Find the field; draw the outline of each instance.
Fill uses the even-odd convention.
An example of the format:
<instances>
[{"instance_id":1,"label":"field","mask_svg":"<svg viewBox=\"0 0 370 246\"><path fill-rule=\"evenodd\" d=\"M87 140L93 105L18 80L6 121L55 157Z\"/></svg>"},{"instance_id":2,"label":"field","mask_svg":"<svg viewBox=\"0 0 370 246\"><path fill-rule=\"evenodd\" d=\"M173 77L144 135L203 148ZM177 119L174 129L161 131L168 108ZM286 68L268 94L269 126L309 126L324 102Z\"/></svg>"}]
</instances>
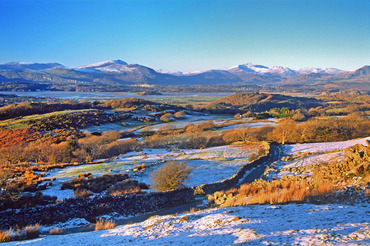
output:
<instances>
[{"instance_id":1,"label":"field","mask_svg":"<svg viewBox=\"0 0 370 246\"><path fill-rule=\"evenodd\" d=\"M94 176L109 173L127 173L134 179L147 184L151 183L150 174L154 171L163 166L165 162L170 160L183 161L188 165L194 169L189 178L186 180L185 185L190 187L208 183L218 182L224 179L231 177L240 167L249 163L248 159L253 153L257 153L258 148L243 148L236 146L222 146L206 148L201 150L184 150L179 149L174 151L170 151L163 149L144 149L139 152L132 152L116 157L115 159L105 163L81 165L76 167L69 167L58 170L54 170L46 173L46 177L56 177L56 181L42 193L46 195L56 196L60 199L64 199L69 197L73 197L73 190L60 190L62 183L72 178L76 177L81 173L92 173ZM146 167L145 170L138 172L131 171L134 167L145 163Z\"/></svg>"}]
</instances>

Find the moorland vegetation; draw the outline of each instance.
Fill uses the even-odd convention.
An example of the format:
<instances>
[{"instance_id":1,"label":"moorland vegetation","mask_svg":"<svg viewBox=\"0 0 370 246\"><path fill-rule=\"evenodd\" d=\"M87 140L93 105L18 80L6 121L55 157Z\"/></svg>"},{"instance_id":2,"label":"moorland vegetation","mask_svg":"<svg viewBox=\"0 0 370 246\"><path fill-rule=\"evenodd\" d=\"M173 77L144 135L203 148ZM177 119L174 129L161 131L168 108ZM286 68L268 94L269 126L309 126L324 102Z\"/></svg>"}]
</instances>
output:
<instances>
[{"instance_id":1,"label":"moorland vegetation","mask_svg":"<svg viewBox=\"0 0 370 246\"><path fill-rule=\"evenodd\" d=\"M152 102L142 99L133 98L100 102L78 102L74 101L33 103L27 102L12 104L0 108L0 210L50 204L61 202L54 197L45 196L40 192L53 184L56 179L44 176L48 170L96 162L99 158L106 160L133 151L140 151L145 148L200 149L215 146L245 144L257 144L263 141L286 144L341 141L370 136L370 96L365 93L353 91L322 94L315 99L293 99L279 95L252 93L237 94L212 103L203 108L192 107L197 109L198 113L214 113L227 112L231 119L220 124L211 120L198 123L191 123L181 128L176 128L166 125L155 131L144 131L138 132L134 130L120 131L92 132L82 131L83 127L114 122L127 125L133 122L143 125L183 119L194 112L188 108ZM346 149L344 162L335 162L325 163L315 168L311 177L293 176L271 181L259 180L228 191L217 192L208 198L213 202L225 206L251 204L280 203L326 200L338 201L349 194L337 192L348 187L364 187L369 180L369 147L357 146ZM142 194L149 186L132 179L126 174L106 174L94 177L86 173L63 184L63 188L73 190L75 197L86 199L95 194L103 191L112 196L127 194ZM153 179L152 188L157 191L164 191L178 188L189 175L191 169L181 163L180 168L169 163L152 175ZM252 127L236 127L229 129L223 129L230 126L262 120L266 120L271 117L279 120L276 126ZM145 169L145 165L139 165L135 167L137 171ZM261 152L249 160L252 161L265 153Z\"/></svg>"}]
</instances>

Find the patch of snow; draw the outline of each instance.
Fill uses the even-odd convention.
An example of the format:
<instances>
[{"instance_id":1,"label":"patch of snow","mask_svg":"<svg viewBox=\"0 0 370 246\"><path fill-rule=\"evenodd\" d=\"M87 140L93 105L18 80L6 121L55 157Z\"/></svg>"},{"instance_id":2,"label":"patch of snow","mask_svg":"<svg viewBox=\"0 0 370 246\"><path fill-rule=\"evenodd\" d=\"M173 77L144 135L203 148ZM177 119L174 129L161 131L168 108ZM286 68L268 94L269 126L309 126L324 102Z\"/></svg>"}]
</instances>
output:
<instances>
[{"instance_id":1,"label":"patch of snow","mask_svg":"<svg viewBox=\"0 0 370 246\"><path fill-rule=\"evenodd\" d=\"M130 177L144 183L150 184L151 180L150 176L152 172L165 165L165 161L174 160L183 161L190 166L194 168L191 174L184 184L187 186L195 186L207 183L217 182L229 178L244 165L248 163L248 159L251 154L257 152L257 149L248 149L229 145L231 146L221 146L206 148L201 150L197 149L193 150L179 149L181 150L159 149L144 149L138 152L137 151L126 153L104 163L98 164L90 164L68 167L50 172L46 174L51 177L56 176L56 181L53 181L53 186L48 188L42 193L56 196L60 199L73 196L73 190L60 190L62 183L73 177L77 177L79 173L91 173L95 176L105 173L123 173L128 172ZM132 172L133 167L144 163L147 167L142 172Z\"/></svg>"},{"instance_id":2,"label":"patch of snow","mask_svg":"<svg viewBox=\"0 0 370 246\"><path fill-rule=\"evenodd\" d=\"M62 222L51 225L45 226L40 226L42 227L40 229L42 233L46 233L49 232L50 229L57 228L64 230L74 228L82 227L90 225L90 222L82 218L74 218L64 222Z\"/></svg>"},{"instance_id":3,"label":"patch of snow","mask_svg":"<svg viewBox=\"0 0 370 246\"><path fill-rule=\"evenodd\" d=\"M346 71L344 71L339 69L333 68L324 68L326 69L318 68L313 68L306 67L295 70L300 74L303 74L318 73L337 74L342 73Z\"/></svg>"},{"instance_id":4,"label":"patch of snow","mask_svg":"<svg viewBox=\"0 0 370 246\"><path fill-rule=\"evenodd\" d=\"M345 141L335 142L326 142L316 143L298 144L286 145L284 146L284 150L285 154L296 154L300 151L302 153L309 151L307 152L318 152L331 151L337 149L344 149L348 147L353 146L357 144L361 144L366 146L366 140L370 140L370 136L366 138L358 139Z\"/></svg>"},{"instance_id":5,"label":"patch of snow","mask_svg":"<svg viewBox=\"0 0 370 246\"><path fill-rule=\"evenodd\" d=\"M99 67L113 64L122 65L127 65L127 63L121 60L109 60L105 61L99 62L92 64L80 66L78 67L79 69L95 67Z\"/></svg>"},{"instance_id":6,"label":"patch of snow","mask_svg":"<svg viewBox=\"0 0 370 246\"><path fill-rule=\"evenodd\" d=\"M72 189L66 189L62 190L61 187L62 186L62 182L57 179L59 181L53 181L53 185L52 186L48 186L47 189L41 191L43 195L54 196L58 198L60 200L72 197L74 196L74 193ZM68 180L64 179L64 182Z\"/></svg>"}]
</instances>

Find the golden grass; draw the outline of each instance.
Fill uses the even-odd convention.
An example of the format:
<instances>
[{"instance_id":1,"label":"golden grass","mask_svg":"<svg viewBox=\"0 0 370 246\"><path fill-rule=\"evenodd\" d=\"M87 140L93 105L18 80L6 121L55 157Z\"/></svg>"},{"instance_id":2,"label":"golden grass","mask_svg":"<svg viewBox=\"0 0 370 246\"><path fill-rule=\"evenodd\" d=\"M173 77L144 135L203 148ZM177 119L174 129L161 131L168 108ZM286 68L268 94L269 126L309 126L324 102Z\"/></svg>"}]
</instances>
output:
<instances>
[{"instance_id":1,"label":"golden grass","mask_svg":"<svg viewBox=\"0 0 370 246\"><path fill-rule=\"evenodd\" d=\"M145 228L145 230L149 230L150 229L156 225L166 220L165 218L160 220L159 220L150 225Z\"/></svg>"},{"instance_id":2,"label":"golden grass","mask_svg":"<svg viewBox=\"0 0 370 246\"><path fill-rule=\"evenodd\" d=\"M22 230L20 234L22 239L29 239L38 238L40 234L39 225L40 227L39 223L35 223L37 224L27 226Z\"/></svg>"},{"instance_id":3,"label":"golden grass","mask_svg":"<svg viewBox=\"0 0 370 246\"><path fill-rule=\"evenodd\" d=\"M5 242L10 242L13 238L14 233L12 229L7 230L9 231L0 230L0 243Z\"/></svg>"},{"instance_id":4,"label":"golden grass","mask_svg":"<svg viewBox=\"0 0 370 246\"><path fill-rule=\"evenodd\" d=\"M313 174L309 177L303 176L286 176L278 180L266 181L261 179L257 180L250 184L244 184L238 189L233 189L226 191L217 192L207 198L211 203L220 204L224 207L231 206L237 206L251 204L277 204L293 202L302 202L308 200L316 201L317 200L329 202L338 202L356 199L356 194L351 196L336 194L336 192L342 188L350 186L355 188L359 186L366 187L370 179L370 164L369 159L370 147L358 147L356 148L351 147L346 150L346 159L341 162L322 163L319 165L311 165L295 171L302 172L307 168L313 170ZM365 188L365 196L369 196L370 191Z\"/></svg>"},{"instance_id":5,"label":"golden grass","mask_svg":"<svg viewBox=\"0 0 370 246\"><path fill-rule=\"evenodd\" d=\"M95 227L95 231L110 229L114 228L116 226L115 222L114 222L110 220L104 221L103 219L99 219L96 223Z\"/></svg>"},{"instance_id":6,"label":"golden grass","mask_svg":"<svg viewBox=\"0 0 370 246\"><path fill-rule=\"evenodd\" d=\"M52 228L49 230L49 234L52 235L63 235L64 233L65 232L61 229L56 227L57 228Z\"/></svg>"},{"instance_id":7,"label":"golden grass","mask_svg":"<svg viewBox=\"0 0 370 246\"><path fill-rule=\"evenodd\" d=\"M139 194L143 192L141 188L139 187L135 187L125 190L118 190L120 189L114 190L113 188L113 191L109 192L109 195L113 196L117 196L129 194Z\"/></svg>"},{"instance_id":8,"label":"golden grass","mask_svg":"<svg viewBox=\"0 0 370 246\"><path fill-rule=\"evenodd\" d=\"M0 230L0 243L2 242L6 242L22 240L29 239L38 238L40 234L39 225L38 223L37 223L33 225L29 225L25 227L21 230L17 229L18 230L13 230L11 227L8 231Z\"/></svg>"},{"instance_id":9,"label":"golden grass","mask_svg":"<svg viewBox=\"0 0 370 246\"><path fill-rule=\"evenodd\" d=\"M182 217L179 219L180 224L181 223L183 223L189 221L189 217L188 219L189 216L187 215Z\"/></svg>"},{"instance_id":10,"label":"golden grass","mask_svg":"<svg viewBox=\"0 0 370 246\"><path fill-rule=\"evenodd\" d=\"M309 187L309 183L303 178L297 177L292 178L287 178L280 180L275 180L270 182L262 180L258 180L250 184L241 185L240 189L233 189L226 192L225 195L221 194L221 196L225 197L223 204L221 206L225 207L230 206L244 205L251 204L273 204L277 203L298 202L304 201L310 194Z\"/></svg>"}]
</instances>

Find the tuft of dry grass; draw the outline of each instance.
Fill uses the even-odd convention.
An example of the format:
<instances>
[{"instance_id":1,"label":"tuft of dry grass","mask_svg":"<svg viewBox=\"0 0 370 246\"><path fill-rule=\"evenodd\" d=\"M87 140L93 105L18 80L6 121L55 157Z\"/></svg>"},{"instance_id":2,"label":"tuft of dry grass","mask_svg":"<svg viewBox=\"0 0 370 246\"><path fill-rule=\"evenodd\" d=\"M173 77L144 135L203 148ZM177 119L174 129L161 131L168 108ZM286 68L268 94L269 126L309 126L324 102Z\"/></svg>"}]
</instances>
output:
<instances>
[{"instance_id":1,"label":"tuft of dry grass","mask_svg":"<svg viewBox=\"0 0 370 246\"><path fill-rule=\"evenodd\" d=\"M235 216L231 221L232 222L239 221L241 218L239 216Z\"/></svg>"},{"instance_id":2,"label":"tuft of dry grass","mask_svg":"<svg viewBox=\"0 0 370 246\"><path fill-rule=\"evenodd\" d=\"M2 242L6 242L22 240L37 238L40 236L39 224L37 223L33 225L29 225L25 227L21 230L17 229L18 230L14 230L11 228L7 231L0 230L0 243Z\"/></svg>"},{"instance_id":3,"label":"tuft of dry grass","mask_svg":"<svg viewBox=\"0 0 370 246\"><path fill-rule=\"evenodd\" d=\"M0 230L0 243L5 242L10 242L13 238L14 233L12 229L7 230L9 231Z\"/></svg>"},{"instance_id":4,"label":"tuft of dry grass","mask_svg":"<svg viewBox=\"0 0 370 246\"><path fill-rule=\"evenodd\" d=\"M29 225L24 228L19 234L20 238L23 239L29 239L38 238L40 234L39 225L40 227L39 223L34 224L36 225Z\"/></svg>"},{"instance_id":5,"label":"tuft of dry grass","mask_svg":"<svg viewBox=\"0 0 370 246\"><path fill-rule=\"evenodd\" d=\"M100 219L96 222L95 229L95 231L110 229L114 228L116 226L115 222L114 222L110 220L104 221L106 220Z\"/></svg>"},{"instance_id":6,"label":"tuft of dry grass","mask_svg":"<svg viewBox=\"0 0 370 246\"><path fill-rule=\"evenodd\" d=\"M182 223L189 221L189 216L187 215L182 217L179 219L179 222Z\"/></svg>"},{"instance_id":7,"label":"tuft of dry grass","mask_svg":"<svg viewBox=\"0 0 370 246\"><path fill-rule=\"evenodd\" d=\"M232 189L222 194L218 194L218 197L224 198L218 203L222 203L222 207L252 204L270 204L294 202L301 202L305 200L310 196L319 195L332 191L332 187L328 185L324 186L319 186L319 188L313 189L310 188L310 183L306 177L290 176L292 177L285 177L279 180L275 180L270 182L262 180L258 180L250 184L241 185L240 189Z\"/></svg>"},{"instance_id":8,"label":"tuft of dry grass","mask_svg":"<svg viewBox=\"0 0 370 246\"><path fill-rule=\"evenodd\" d=\"M191 208L189 212L193 213L201 210L202 209L196 208Z\"/></svg>"},{"instance_id":9,"label":"tuft of dry grass","mask_svg":"<svg viewBox=\"0 0 370 246\"><path fill-rule=\"evenodd\" d=\"M65 234L63 230L59 228L55 227L57 228L52 228L49 230L49 234L52 235L61 235Z\"/></svg>"}]
</instances>

